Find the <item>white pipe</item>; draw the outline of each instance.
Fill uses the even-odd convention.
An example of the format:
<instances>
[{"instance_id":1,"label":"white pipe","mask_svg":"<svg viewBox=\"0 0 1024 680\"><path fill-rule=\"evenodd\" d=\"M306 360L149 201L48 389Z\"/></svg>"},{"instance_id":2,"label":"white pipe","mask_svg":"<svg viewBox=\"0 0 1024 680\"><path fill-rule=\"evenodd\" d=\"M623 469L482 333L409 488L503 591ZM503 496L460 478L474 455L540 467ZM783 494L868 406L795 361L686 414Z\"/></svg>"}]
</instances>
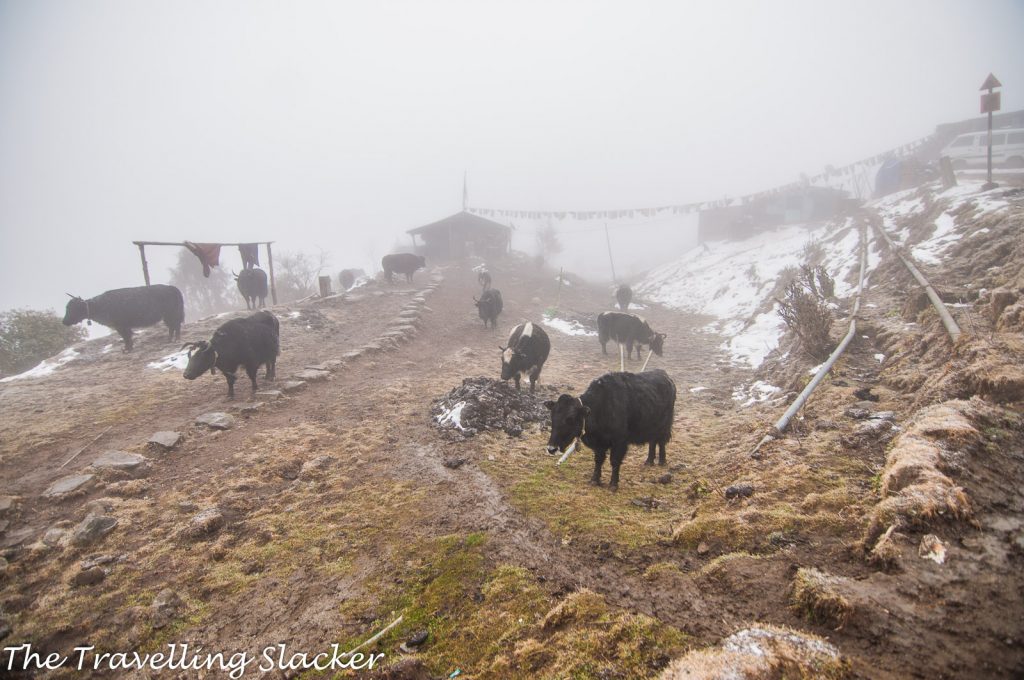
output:
<instances>
[{"instance_id":1,"label":"white pipe","mask_svg":"<svg viewBox=\"0 0 1024 680\"><path fill-rule=\"evenodd\" d=\"M860 260L859 281L848 332L838 346L821 366L813 378L784 413L776 422L772 431L764 436L752 450L751 455L755 455L762 445L772 440L787 427L789 422L804 404L818 385L822 381L845 350L856 333L856 317L859 312L863 287L866 264L867 245L866 240L866 230L862 224L860 231Z\"/></svg>"},{"instance_id":2,"label":"white pipe","mask_svg":"<svg viewBox=\"0 0 1024 680\"><path fill-rule=\"evenodd\" d=\"M649 350L648 356L647 356L641 369L641 373L645 371L652 354L653 354L653 348Z\"/></svg>"},{"instance_id":3,"label":"white pipe","mask_svg":"<svg viewBox=\"0 0 1024 680\"><path fill-rule=\"evenodd\" d=\"M889 236L877 222L872 221L872 225L884 239L895 254L904 264L917 281L924 289L932 304L938 313L942 322L954 343L956 342L961 334L961 330L945 306L938 294L909 258L904 256Z\"/></svg>"},{"instance_id":4,"label":"white pipe","mask_svg":"<svg viewBox=\"0 0 1024 680\"><path fill-rule=\"evenodd\" d=\"M625 369L624 364L624 356L623 345L619 342L620 356L620 372L624 372Z\"/></svg>"}]
</instances>

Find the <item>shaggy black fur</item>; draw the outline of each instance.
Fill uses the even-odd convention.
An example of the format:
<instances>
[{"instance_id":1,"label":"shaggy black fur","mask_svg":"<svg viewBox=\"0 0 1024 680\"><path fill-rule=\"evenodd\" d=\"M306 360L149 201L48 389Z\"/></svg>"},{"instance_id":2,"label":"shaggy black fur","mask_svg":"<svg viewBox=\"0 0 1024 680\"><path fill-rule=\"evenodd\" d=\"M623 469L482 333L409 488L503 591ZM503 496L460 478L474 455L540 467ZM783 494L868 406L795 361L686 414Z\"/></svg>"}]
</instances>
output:
<instances>
[{"instance_id":1,"label":"shaggy black fur","mask_svg":"<svg viewBox=\"0 0 1024 680\"><path fill-rule=\"evenodd\" d=\"M646 464L653 464L657 445L659 466L665 464L666 444L671 439L676 389L673 382L663 370L653 370L637 374L625 372L608 373L592 382L585 393L579 398L564 394L556 401L545 402L552 413L551 432L547 449L551 453L563 450L578 438L594 452L594 470L591 483L597 485L601 484L601 469L610 448L612 473L610 488L617 491L619 479L619 469L630 444L648 444L649 448Z\"/></svg>"},{"instance_id":2,"label":"shaggy black fur","mask_svg":"<svg viewBox=\"0 0 1024 680\"><path fill-rule=\"evenodd\" d=\"M184 319L184 302L180 290L173 286L157 284L151 285L110 290L87 300L73 295L67 305L63 325L70 326L87 319L114 329L123 339L125 353L133 349L132 329L151 326L163 321L167 326L169 333L168 341L180 340L180 329Z\"/></svg>"}]
</instances>

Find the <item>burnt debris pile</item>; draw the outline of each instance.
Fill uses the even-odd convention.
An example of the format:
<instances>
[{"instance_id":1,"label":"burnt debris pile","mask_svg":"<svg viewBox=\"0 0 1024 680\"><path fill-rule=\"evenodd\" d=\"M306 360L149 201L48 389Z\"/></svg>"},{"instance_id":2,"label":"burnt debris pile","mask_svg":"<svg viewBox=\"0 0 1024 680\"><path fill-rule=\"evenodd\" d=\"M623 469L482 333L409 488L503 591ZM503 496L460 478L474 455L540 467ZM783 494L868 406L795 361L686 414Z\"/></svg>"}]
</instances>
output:
<instances>
[{"instance_id":1,"label":"burnt debris pile","mask_svg":"<svg viewBox=\"0 0 1024 680\"><path fill-rule=\"evenodd\" d=\"M518 392L513 384L485 377L464 378L461 385L452 389L446 396L434 402L431 411L435 425L456 438L470 437L481 431L494 430L503 430L510 436L518 437L530 423L549 423L550 413L544 405L544 400L557 398L557 389L551 386L538 385L536 394L531 394L527 388Z\"/></svg>"}]
</instances>

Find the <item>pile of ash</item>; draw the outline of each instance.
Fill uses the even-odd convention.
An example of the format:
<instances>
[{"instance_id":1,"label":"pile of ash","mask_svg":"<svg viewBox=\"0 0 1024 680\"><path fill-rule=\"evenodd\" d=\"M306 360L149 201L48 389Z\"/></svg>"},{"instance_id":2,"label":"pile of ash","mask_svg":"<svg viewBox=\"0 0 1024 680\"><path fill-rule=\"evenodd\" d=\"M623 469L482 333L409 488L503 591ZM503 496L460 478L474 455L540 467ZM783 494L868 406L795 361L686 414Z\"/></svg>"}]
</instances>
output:
<instances>
[{"instance_id":1,"label":"pile of ash","mask_svg":"<svg viewBox=\"0 0 1024 680\"><path fill-rule=\"evenodd\" d=\"M446 432L459 437L470 437L483 430L503 430L510 436L520 436L528 423L550 423L550 413L544 405L544 400L557 398L558 390L552 386L539 385L535 394L529 393L528 378L522 381L523 390L517 391L513 382L505 382L485 377L465 378L461 385L453 389L444 397L434 402L431 410L434 424Z\"/></svg>"}]
</instances>

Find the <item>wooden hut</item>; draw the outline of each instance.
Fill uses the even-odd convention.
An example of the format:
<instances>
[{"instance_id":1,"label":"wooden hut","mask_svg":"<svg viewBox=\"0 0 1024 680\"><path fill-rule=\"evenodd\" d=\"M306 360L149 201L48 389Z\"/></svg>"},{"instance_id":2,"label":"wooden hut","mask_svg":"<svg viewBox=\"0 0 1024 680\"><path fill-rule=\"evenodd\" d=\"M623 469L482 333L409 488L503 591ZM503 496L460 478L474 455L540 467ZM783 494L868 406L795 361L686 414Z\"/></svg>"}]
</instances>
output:
<instances>
[{"instance_id":1,"label":"wooden hut","mask_svg":"<svg viewBox=\"0 0 1024 680\"><path fill-rule=\"evenodd\" d=\"M444 260L457 259L472 255L488 258L500 256L509 252L511 245L511 227L479 216L466 211L462 211L438 221L406 231L412 236L414 252L424 255L430 260Z\"/></svg>"}]
</instances>

